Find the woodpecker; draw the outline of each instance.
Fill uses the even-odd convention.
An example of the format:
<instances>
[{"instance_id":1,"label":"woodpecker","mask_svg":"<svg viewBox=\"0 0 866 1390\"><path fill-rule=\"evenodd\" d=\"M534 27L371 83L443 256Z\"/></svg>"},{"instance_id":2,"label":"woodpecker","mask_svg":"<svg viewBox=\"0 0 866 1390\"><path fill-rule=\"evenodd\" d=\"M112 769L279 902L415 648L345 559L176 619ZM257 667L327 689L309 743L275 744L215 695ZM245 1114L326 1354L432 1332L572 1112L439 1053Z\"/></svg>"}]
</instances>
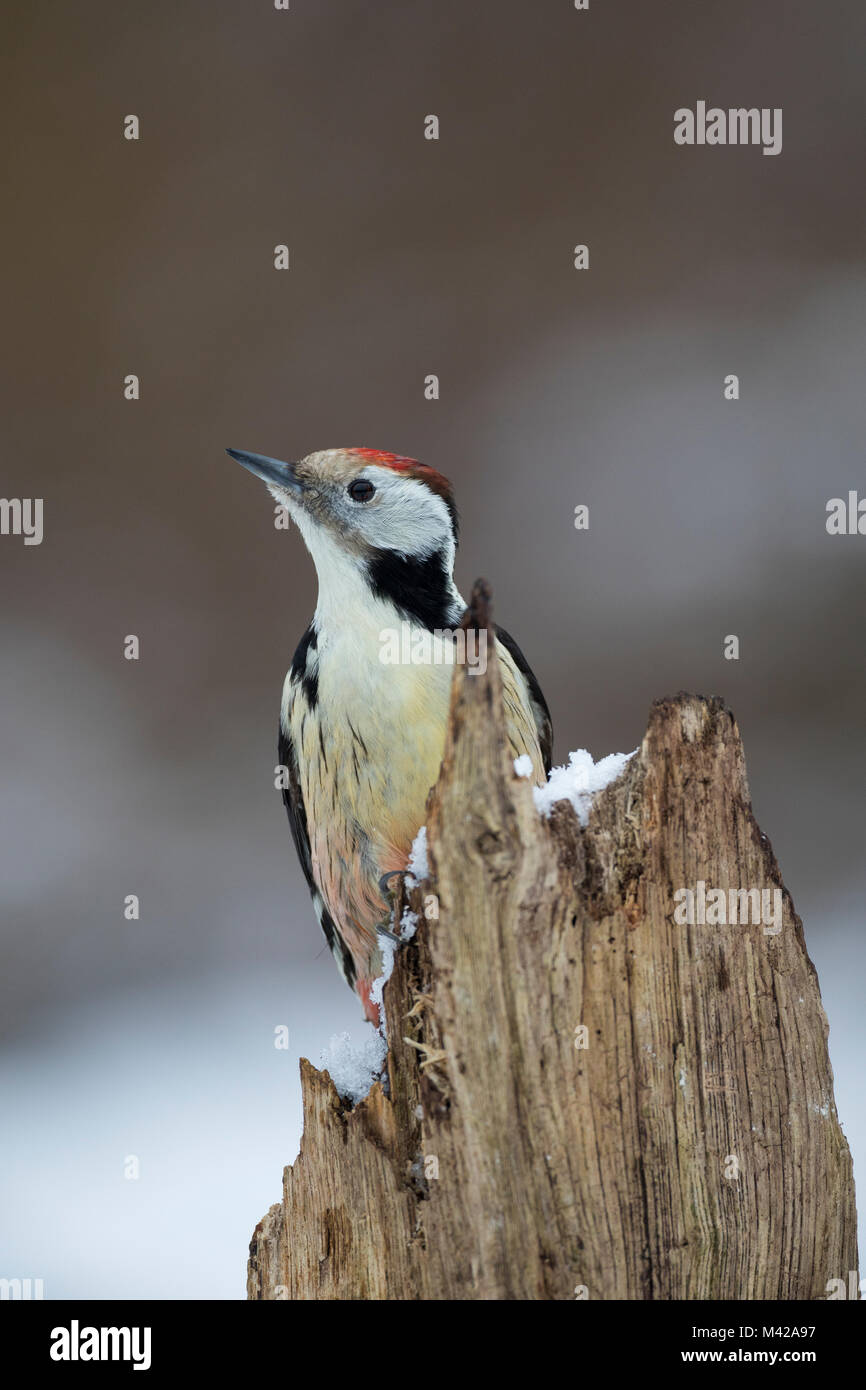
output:
<instances>
[{"instance_id":1,"label":"woodpecker","mask_svg":"<svg viewBox=\"0 0 866 1390\"><path fill-rule=\"evenodd\" d=\"M288 771L283 796L294 842L322 931L346 982L359 994L367 1020L380 1023L370 986L382 972L381 936L389 923L388 879L406 867L413 841L424 820L427 793L438 777L445 742L454 659L383 665L383 634L408 630L430 644L452 642L467 606L452 580L459 523L450 482L434 469L411 458L367 448L319 450L294 463L231 449L227 453L262 481L297 526L316 567L319 590L315 613L297 648L284 682L279 722L278 763ZM536 783L544 783L551 764L551 717L537 680L515 641L498 626L494 643L501 670L508 742L512 756L529 755Z\"/></svg>"}]
</instances>

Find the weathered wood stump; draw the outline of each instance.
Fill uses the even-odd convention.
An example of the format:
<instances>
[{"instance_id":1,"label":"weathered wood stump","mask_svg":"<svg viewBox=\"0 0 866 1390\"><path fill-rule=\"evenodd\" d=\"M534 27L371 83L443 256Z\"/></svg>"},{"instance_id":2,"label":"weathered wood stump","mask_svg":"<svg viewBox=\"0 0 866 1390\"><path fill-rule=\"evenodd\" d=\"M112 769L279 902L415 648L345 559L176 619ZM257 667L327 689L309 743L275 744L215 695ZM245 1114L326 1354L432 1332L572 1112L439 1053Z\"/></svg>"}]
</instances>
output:
<instances>
[{"instance_id":1,"label":"weathered wood stump","mask_svg":"<svg viewBox=\"0 0 866 1390\"><path fill-rule=\"evenodd\" d=\"M251 1243L247 1294L253 1299L812 1299L826 1297L826 1282L858 1268L851 1156L836 1115L825 1016L803 932L771 847L752 815L741 742L734 718L719 699L682 695L655 703L642 745L618 781L597 795L585 829L568 801L539 816L529 782L516 776L504 750L499 671L493 660L483 677L456 670L447 754L428 806L430 878L405 899L421 920L416 935L400 952L386 992L389 1083L349 1110L327 1076L301 1060L305 1128L299 1158L284 1173L283 1199L258 1224ZM742 906L746 889L781 891L781 924L716 922L700 910L700 883ZM698 921L680 923L684 888L696 891Z\"/></svg>"}]
</instances>

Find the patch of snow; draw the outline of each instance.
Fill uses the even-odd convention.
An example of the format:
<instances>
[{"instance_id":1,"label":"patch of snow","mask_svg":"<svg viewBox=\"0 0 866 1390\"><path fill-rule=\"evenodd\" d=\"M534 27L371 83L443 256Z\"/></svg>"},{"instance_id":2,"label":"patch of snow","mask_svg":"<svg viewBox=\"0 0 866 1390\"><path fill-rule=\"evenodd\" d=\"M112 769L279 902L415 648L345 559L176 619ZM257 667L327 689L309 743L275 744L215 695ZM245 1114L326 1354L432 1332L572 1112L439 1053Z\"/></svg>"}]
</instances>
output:
<instances>
[{"instance_id":1,"label":"patch of snow","mask_svg":"<svg viewBox=\"0 0 866 1390\"><path fill-rule=\"evenodd\" d=\"M333 1036L320 1058L320 1066L328 1071L340 1096L356 1105L368 1095L372 1086L381 1076L388 1050L383 997L385 985L392 975L398 943L391 937L381 934L379 940L382 962L382 973L371 983L370 998L380 1009L381 1024L378 1029L370 1025L359 1044L354 1043L348 1033ZM418 915L406 908L401 919L399 933L400 941L405 942L411 939L417 929Z\"/></svg>"},{"instance_id":2,"label":"patch of snow","mask_svg":"<svg viewBox=\"0 0 866 1390\"><path fill-rule=\"evenodd\" d=\"M418 914L414 913L408 907L405 908L401 919L399 932L400 940L405 942L413 938L416 932L419 919Z\"/></svg>"},{"instance_id":3,"label":"patch of snow","mask_svg":"<svg viewBox=\"0 0 866 1390\"><path fill-rule=\"evenodd\" d=\"M372 1002L379 1006L382 1020L381 1030L384 1038L384 1017L383 994L385 985L392 975L397 944L390 936L381 936L379 942L382 959L382 974L373 980L370 989L370 998Z\"/></svg>"},{"instance_id":4,"label":"patch of snow","mask_svg":"<svg viewBox=\"0 0 866 1390\"><path fill-rule=\"evenodd\" d=\"M587 750L581 749L570 753L568 765L555 767L550 772L547 785L543 788L533 787L533 794L538 811L546 817L550 816L554 804L566 800L573 805L581 825L586 827L593 796L619 777L628 762L638 750L628 754L619 753L608 755L595 763Z\"/></svg>"},{"instance_id":5,"label":"patch of snow","mask_svg":"<svg viewBox=\"0 0 866 1390\"><path fill-rule=\"evenodd\" d=\"M411 889L417 887L418 883L429 877L429 867L427 857L427 831L426 826L421 826L413 842L406 869L406 885Z\"/></svg>"},{"instance_id":6,"label":"patch of snow","mask_svg":"<svg viewBox=\"0 0 866 1390\"><path fill-rule=\"evenodd\" d=\"M519 777L526 778L532 777L533 772L533 766L531 757L527 754L523 754L514 760L514 771Z\"/></svg>"},{"instance_id":7,"label":"patch of snow","mask_svg":"<svg viewBox=\"0 0 866 1390\"><path fill-rule=\"evenodd\" d=\"M328 1072L340 1096L354 1105L366 1097L375 1081L379 1078L387 1055L387 1044L382 1033L371 1025L367 1025L360 1043L355 1043L347 1032L332 1037L327 1048L321 1053L319 1065Z\"/></svg>"}]
</instances>

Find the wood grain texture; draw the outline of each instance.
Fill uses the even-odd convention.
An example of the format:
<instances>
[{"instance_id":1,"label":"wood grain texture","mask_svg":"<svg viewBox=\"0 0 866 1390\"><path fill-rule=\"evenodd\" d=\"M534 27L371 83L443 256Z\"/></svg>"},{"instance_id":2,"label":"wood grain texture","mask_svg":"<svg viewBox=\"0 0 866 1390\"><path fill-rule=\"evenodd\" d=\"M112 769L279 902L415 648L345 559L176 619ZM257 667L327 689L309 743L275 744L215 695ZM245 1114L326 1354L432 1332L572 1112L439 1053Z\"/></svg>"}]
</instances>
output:
<instances>
[{"instance_id":1,"label":"wood grain texture","mask_svg":"<svg viewBox=\"0 0 866 1390\"><path fill-rule=\"evenodd\" d=\"M328 1076L301 1061L305 1130L298 1160L285 1170L282 1201L270 1209L251 1239L247 1295L254 1299L811 1299L825 1297L827 1281L857 1269L854 1194L850 1153L836 1116L824 1010L801 926L768 841L753 819L737 723L721 701L683 694L654 704L641 748L618 781L597 796L585 830L567 801L540 818L528 782L515 776L504 750L499 670L494 660L484 676L456 672L447 750L427 816L431 879L406 898L422 919L414 940L401 950L385 998L389 1042L388 1083L352 1110L341 1102ZM758 925L679 925L674 919L675 891L701 881L718 888L782 890L783 922L777 935ZM583 1025L588 1047L576 1046Z\"/></svg>"}]
</instances>

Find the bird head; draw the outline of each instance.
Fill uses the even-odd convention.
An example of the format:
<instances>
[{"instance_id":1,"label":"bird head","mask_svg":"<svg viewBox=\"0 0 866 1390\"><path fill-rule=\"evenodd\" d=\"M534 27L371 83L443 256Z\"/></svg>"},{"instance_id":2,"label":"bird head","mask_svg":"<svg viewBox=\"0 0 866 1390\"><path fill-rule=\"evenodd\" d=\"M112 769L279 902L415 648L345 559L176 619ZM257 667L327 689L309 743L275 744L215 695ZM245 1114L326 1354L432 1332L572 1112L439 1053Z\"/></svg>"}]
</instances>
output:
<instances>
[{"instance_id":1,"label":"bird head","mask_svg":"<svg viewBox=\"0 0 866 1390\"><path fill-rule=\"evenodd\" d=\"M328 533L346 550L361 556L371 550L388 550L421 558L456 542L457 518L449 481L432 468L407 457L365 448L344 448L317 451L296 462L286 463L270 457L228 449L229 455L266 483L274 499L290 513L309 543L313 528Z\"/></svg>"},{"instance_id":2,"label":"bird head","mask_svg":"<svg viewBox=\"0 0 866 1390\"><path fill-rule=\"evenodd\" d=\"M267 456L228 449L228 454L265 483L272 495L297 525L314 560L322 588L360 576L376 594L390 596L397 606L412 612L412 603L398 602L395 593L436 587L446 608L453 609L458 599L451 583L458 528L457 514L449 481L432 468L408 457L366 448L342 448L314 452L295 462L284 462Z\"/></svg>"}]
</instances>

